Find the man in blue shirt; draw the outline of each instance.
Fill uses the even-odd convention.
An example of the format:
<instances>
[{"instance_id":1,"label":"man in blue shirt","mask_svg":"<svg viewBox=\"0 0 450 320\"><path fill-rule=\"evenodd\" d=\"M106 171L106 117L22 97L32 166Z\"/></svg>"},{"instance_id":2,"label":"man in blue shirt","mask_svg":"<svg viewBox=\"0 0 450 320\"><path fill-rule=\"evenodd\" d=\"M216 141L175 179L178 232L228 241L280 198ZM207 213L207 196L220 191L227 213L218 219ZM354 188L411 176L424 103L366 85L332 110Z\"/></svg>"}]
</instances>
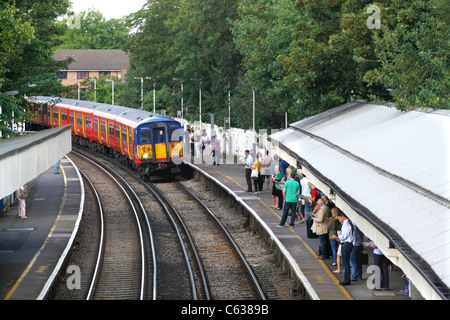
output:
<instances>
[{"instance_id":1,"label":"man in blue shirt","mask_svg":"<svg viewBox=\"0 0 450 320\"><path fill-rule=\"evenodd\" d=\"M289 209L291 209L291 222L289 226L294 227L296 213L297 201L300 195L300 184L295 179L295 174L291 173L290 179L284 183L283 195L285 199L284 210L281 222L276 227L283 227L287 219Z\"/></svg>"},{"instance_id":2,"label":"man in blue shirt","mask_svg":"<svg viewBox=\"0 0 450 320\"><path fill-rule=\"evenodd\" d=\"M286 169L290 166L289 163L280 157L280 171L284 177L286 174Z\"/></svg>"},{"instance_id":3,"label":"man in blue shirt","mask_svg":"<svg viewBox=\"0 0 450 320\"><path fill-rule=\"evenodd\" d=\"M354 233L353 248L350 257L350 264L352 269L352 273L351 280L354 281L359 280L357 279L362 279L362 266L361 257L363 249L363 244L364 234L359 230L357 226L353 222L354 229Z\"/></svg>"}]
</instances>

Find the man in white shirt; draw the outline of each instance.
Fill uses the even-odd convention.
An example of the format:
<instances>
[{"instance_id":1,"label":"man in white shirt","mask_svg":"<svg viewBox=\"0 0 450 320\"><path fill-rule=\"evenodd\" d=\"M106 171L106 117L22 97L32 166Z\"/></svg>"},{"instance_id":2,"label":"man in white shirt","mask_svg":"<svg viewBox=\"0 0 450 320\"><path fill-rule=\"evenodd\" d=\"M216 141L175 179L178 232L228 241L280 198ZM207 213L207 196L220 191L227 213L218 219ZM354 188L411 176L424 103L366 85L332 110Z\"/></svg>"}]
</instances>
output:
<instances>
[{"instance_id":1,"label":"man in white shirt","mask_svg":"<svg viewBox=\"0 0 450 320\"><path fill-rule=\"evenodd\" d=\"M246 181L248 186L248 188L246 192L252 192L252 184L251 173L254 162L253 158L250 154L249 150L245 150L245 159L243 162L245 170Z\"/></svg>"},{"instance_id":2,"label":"man in white shirt","mask_svg":"<svg viewBox=\"0 0 450 320\"><path fill-rule=\"evenodd\" d=\"M352 223L341 210L338 214L339 221L341 222L342 226L339 237L338 238L341 244L342 248L341 247L342 262L344 269L344 280L339 283L341 285L350 285L351 283L350 255L353 248L354 234L353 229L354 227Z\"/></svg>"},{"instance_id":3,"label":"man in white shirt","mask_svg":"<svg viewBox=\"0 0 450 320\"><path fill-rule=\"evenodd\" d=\"M305 219L311 219L311 214L312 210L311 205L307 199L311 198L311 190L308 184L309 180L305 177L303 176L300 181L301 189L301 194L299 200L301 202L299 211ZM306 210L306 216L305 213L305 208Z\"/></svg>"}]
</instances>

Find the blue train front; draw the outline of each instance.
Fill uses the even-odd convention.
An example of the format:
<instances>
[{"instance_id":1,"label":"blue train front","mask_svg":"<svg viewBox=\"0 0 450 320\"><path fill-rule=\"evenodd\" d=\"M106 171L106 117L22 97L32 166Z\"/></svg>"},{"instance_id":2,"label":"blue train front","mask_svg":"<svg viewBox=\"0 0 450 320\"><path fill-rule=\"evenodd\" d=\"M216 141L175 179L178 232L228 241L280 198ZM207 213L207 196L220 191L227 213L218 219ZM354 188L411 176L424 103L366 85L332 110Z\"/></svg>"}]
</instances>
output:
<instances>
[{"instance_id":1,"label":"blue train front","mask_svg":"<svg viewBox=\"0 0 450 320\"><path fill-rule=\"evenodd\" d=\"M146 176L150 176L159 171L170 171L172 174L178 171L177 165L181 164L183 155L182 140L182 127L180 123L167 117L160 117L159 116L149 118L139 123L135 130L135 137L137 164L141 175Z\"/></svg>"}]
</instances>

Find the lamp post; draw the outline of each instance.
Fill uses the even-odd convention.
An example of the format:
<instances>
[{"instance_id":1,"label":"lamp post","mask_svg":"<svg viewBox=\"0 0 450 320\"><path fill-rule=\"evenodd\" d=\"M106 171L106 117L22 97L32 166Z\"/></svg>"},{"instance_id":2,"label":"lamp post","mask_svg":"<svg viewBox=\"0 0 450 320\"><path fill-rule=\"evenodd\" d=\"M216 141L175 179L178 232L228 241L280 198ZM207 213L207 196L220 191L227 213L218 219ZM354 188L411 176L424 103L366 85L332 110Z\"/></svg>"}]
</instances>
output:
<instances>
[{"instance_id":1,"label":"lamp post","mask_svg":"<svg viewBox=\"0 0 450 320\"><path fill-rule=\"evenodd\" d=\"M176 81L180 80L181 82L181 116L182 120L184 119L183 102L183 83L182 81L184 80L177 78L173 78L174 81Z\"/></svg>"},{"instance_id":2,"label":"lamp post","mask_svg":"<svg viewBox=\"0 0 450 320\"><path fill-rule=\"evenodd\" d=\"M89 81L93 81L94 83L94 101L97 102L97 97L96 93L97 85L97 80L95 79L89 79Z\"/></svg>"},{"instance_id":3,"label":"lamp post","mask_svg":"<svg viewBox=\"0 0 450 320\"><path fill-rule=\"evenodd\" d=\"M154 80L153 85L153 113L156 113L156 96L155 85L156 85ZM153 78L149 77L144 78L147 80L151 80Z\"/></svg>"},{"instance_id":4,"label":"lamp post","mask_svg":"<svg viewBox=\"0 0 450 320\"><path fill-rule=\"evenodd\" d=\"M73 80L77 80L78 86L78 100L80 100L80 80L78 79L73 78Z\"/></svg>"},{"instance_id":5,"label":"lamp post","mask_svg":"<svg viewBox=\"0 0 450 320\"><path fill-rule=\"evenodd\" d=\"M107 79L106 81L108 82L112 82L112 105L114 105L114 80Z\"/></svg>"}]
</instances>

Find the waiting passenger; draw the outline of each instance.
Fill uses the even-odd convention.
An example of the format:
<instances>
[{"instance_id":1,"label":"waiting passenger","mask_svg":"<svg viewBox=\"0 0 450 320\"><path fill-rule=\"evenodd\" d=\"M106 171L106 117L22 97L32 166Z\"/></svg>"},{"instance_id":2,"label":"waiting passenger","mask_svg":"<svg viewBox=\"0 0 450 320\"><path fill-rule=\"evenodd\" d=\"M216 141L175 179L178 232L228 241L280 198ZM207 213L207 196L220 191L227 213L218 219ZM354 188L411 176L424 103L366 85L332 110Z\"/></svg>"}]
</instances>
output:
<instances>
[{"instance_id":1,"label":"waiting passenger","mask_svg":"<svg viewBox=\"0 0 450 320\"><path fill-rule=\"evenodd\" d=\"M373 253L374 255L374 264L378 266L381 272L381 279L380 288L376 288L374 289L379 291L381 287L382 288L386 290L389 290L389 261L384 255L378 248L374 242L373 241L369 244L366 244L367 247L370 247L374 249Z\"/></svg>"},{"instance_id":2,"label":"waiting passenger","mask_svg":"<svg viewBox=\"0 0 450 320\"><path fill-rule=\"evenodd\" d=\"M271 169L272 159L269 155L269 150L266 150L266 154L264 156L262 160L264 174L263 175L264 180L268 181L267 182L267 190L269 190L270 181L271 173Z\"/></svg>"},{"instance_id":3,"label":"waiting passenger","mask_svg":"<svg viewBox=\"0 0 450 320\"><path fill-rule=\"evenodd\" d=\"M336 206L331 209L331 217L329 221L327 226L328 230L328 234L331 247L333 253L334 261L331 266L337 266L338 268L336 273L340 273L340 257L339 260L339 265L338 262L338 257L337 253L338 249L338 241L337 243L336 238L338 235L338 230L340 230L340 224L338 218L338 214L339 210Z\"/></svg>"},{"instance_id":4,"label":"waiting passenger","mask_svg":"<svg viewBox=\"0 0 450 320\"><path fill-rule=\"evenodd\" d=\"M342 226L341 228L341 232L340 236L336 238L340 243L342 247L341 249L342 257L342 262L344 269L344 280L339 283L341 285L350 285L351 283L350 255L353 247L353 225L346 215L341 211L337 215Z\"/></svg>"},{"instance_id":5,"label":"waiting passenger","mask_svg":"<svg viewBox=\"0 0 450 320\"><path fill-rule=\"evenodd\" d=\"M286 174L286 169L289 168L290 164L285 160L280 157L279 159L280 163L280 170L282 173L284 177Z\"/></svg>"},{"instance_id":6,"label":"waiting passenger","mask_svg":"<svg viewBox=\"0 0 450 320\"><path fill-rule=\"evenodd\" d=\"M320 207L317 217L312 218L317 224L316 234L320 237L320 246L319 250L320 254L319 253L318 259L328 259L327 245L328 237L329 239L328 232L328 222L327 218L330 213L331 216L330 208L324 204L323 199L318 199L318 207Z\"/></svg>"},{"instance_id":7,"label":"waiting passenger","mask_svg":"<svg viewBox=\"0 0 450 320\"><path fill-rule=\"evenodd\" d=\"M300 186L295 179L295 174L291 173L290 179L284 183L283 196L285 197L284 210L282 218L280 222L276 227L283 227L287 219L288 214L291 209L291 221L289 225L294 228L296 212L297 200L300 195Z\"/></svg>"},{"instance_id":8,"label":"waiting passenger","mask_svg":"<svg viewBox=\"0 0 450 320\"><path fill-rule=\"evenodd\" d=\"M282 188L277 185L280 184L282 180L282 175L279 169L279 166L275 166L275 173L272 178L273 182L272 194L273 200L273 208L277 208L279 210L283 209L282 208L283 202L283 197L281 192Z\"/></svg>"},{"instance_id":9,"label":"waiting passenger","mask_svg":"<svg viewBox=\"0 0 450 320\"><path fill-rule=\"evenodd\" d=\"M19 202L18 215L18 217L25 219L27 218L26 213L26 199L28 195L28 190L27 185L23 185L25 186L20 187L17 192L17 198Z\"/></svg>"},{"instance_id":10,"label":"waiting passenger","mask_svg":"<svg viewBox=\"0 0 450 320\"><path fill-rule=\"evenodd\" d=\"M258 153L257 152L254 164L252 167L252 170L257 170L258 172L258 176L257 180L253 180L253 182L255 189L255 194L260 194L260 192L262 189L262 184L261 179L262 181L261 172L262 164L260 160L260 154Z\"/></svg>"}]
</instances>

